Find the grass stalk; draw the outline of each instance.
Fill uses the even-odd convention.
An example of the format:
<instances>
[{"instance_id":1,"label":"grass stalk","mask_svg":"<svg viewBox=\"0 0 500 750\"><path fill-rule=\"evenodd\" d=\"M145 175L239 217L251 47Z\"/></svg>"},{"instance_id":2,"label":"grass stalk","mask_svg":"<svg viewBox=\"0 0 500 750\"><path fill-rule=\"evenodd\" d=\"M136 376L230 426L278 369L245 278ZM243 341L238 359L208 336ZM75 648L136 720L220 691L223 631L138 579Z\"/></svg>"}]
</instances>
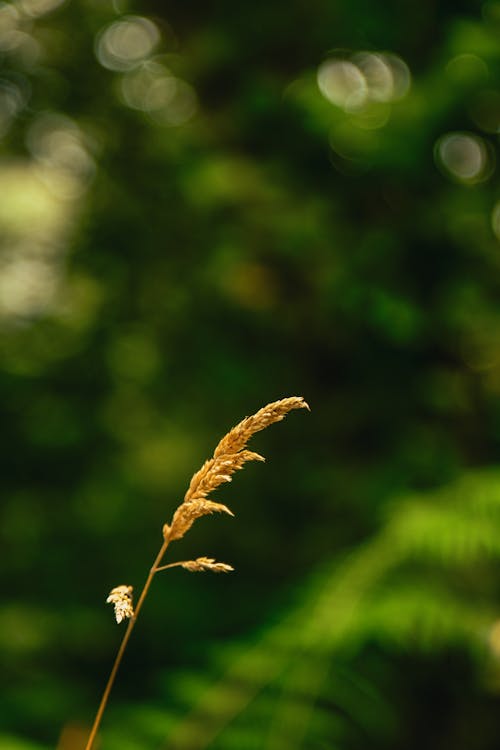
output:
<instances>
[{"instance_id":1,"label":"grass stalk","mask_svg":"<svg viewBox=\"0 0 500 750\"><path fill-rule=\"evenodd\" d=\"M130 638L155 574L160 571L179 566L191 572L210 571L216 573L226 573L234 570L231 566L207 557L199 557L194 560L187 560L160 565L171 542L182 538L198 518L216 512L222 512L234 515L227 506L209 500L207 496L223 483L232 481L232 475L250 461L263 461L262 456L245 448L252 435L275 422L281 421L291 409L309 408L303 397L289 397L269 404L251 416L245 418L228 432L219 442L213 454L193 476L183 501L175 511L171 523L163 525L163 542L150 569L134 610L132 603L132 587L125 585L118 586L111 591L107 601L114 604L116 621L120 623L124 619L130 619L119 647L84 750L92 750L95 742L114 682Z\"/></svg>"},{"instance_id":2,"label":"grass stalk","mask_svg":"<svg viewBox=\"0 0 500 750\"><path fill-rule=\"evenodd\" d=\"M136 605L134 615L130 618L114 662L98 708L90 734L86 745L85 750L92 750L107 703L120 665L131 635L137 621L138 615L141 609L155 575L167 549L170 541L167 535L160 549L150 570Z\"/></svg>"}]
</instances>

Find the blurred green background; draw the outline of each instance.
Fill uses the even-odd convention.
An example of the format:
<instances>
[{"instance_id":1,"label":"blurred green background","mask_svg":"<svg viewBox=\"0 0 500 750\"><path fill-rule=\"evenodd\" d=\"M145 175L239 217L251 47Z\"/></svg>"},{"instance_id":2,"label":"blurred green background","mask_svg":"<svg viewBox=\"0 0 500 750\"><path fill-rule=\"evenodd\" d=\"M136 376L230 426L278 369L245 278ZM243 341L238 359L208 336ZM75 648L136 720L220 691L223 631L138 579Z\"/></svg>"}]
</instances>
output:
<instances>
[{"instance_id":1,"label":"blurred green background","mask_svg":"<svg viewBox=\"0 0 500 750\"><path fill-rule=\"evenodd\" d=\"M237 517L204 517L169 552L169 560L208 555L236 566L228 577L171 570L156 578L122 666L102 728L101 750L157 748L233 750L498 749L500 681L500 201L497 160L500 117L500 2L369 2L353 0L158 3L136 0L18 0L0 3L0 240L1 534L2 556L0 750L81 749L123 631L104 599L112 587L126 582L139 590L161 541L161 525L169 520L193 474L228 428L272 399L302 394L312 406L253 438L251 447L268 458L267 465L249 465L213 498L231 506Z\"/></svg>"}]
</instances>

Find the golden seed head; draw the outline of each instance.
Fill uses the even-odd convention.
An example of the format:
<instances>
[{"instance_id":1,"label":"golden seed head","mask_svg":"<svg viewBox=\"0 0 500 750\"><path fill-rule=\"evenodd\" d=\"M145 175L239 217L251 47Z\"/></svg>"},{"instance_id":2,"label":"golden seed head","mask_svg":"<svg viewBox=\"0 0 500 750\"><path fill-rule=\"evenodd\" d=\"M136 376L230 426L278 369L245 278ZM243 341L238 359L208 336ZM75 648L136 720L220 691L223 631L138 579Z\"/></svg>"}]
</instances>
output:
<instances>
[{"instance_id":1,"label":"golden seed head","mask_svg":"<svg viewBox=\"0 0 500 750\"><path fill-rule=\"evenodd\" d=\"M114 605L115 617L118 624L123 620L133 617L134 613L132 596L133 586L121 585L112 589L106 601L107 603L111 603Z\"/></svg>"},{"instance_id":2,"label":"golden seed head","mask_svg":"<svg viewBox=\"0 0 500 750\"><path fill-rule=\"evenodd\" d=\"M225 512L233 515L226 506L206 500L207 496L223 483L232 481L232 475L249 461L264 461L263 457L245 448L252 435L274 423L280 421L293 409L310 408L302 397L290 397L270 403L251 416L245 418L225 435L218 444L213 454L193 476L182 503L177 509L173 517L171 527L165 526L163 532L171 541L182 538L197 518L215 512Z\"/></svg>"},{"instance_id":3,"label":"golden seed head","mask_svg":"<svg viewBox=\"0 0 500 750\"><path fill-rule=\"evenodd\" d=\"M226 573L234 570L234 568L228 564L217 562L212 558L204 557L200 557L195 560L182 563L182 567L191 572L198 572L211 571L217 573L223 572Z\"/></svg>"}]
</instances>

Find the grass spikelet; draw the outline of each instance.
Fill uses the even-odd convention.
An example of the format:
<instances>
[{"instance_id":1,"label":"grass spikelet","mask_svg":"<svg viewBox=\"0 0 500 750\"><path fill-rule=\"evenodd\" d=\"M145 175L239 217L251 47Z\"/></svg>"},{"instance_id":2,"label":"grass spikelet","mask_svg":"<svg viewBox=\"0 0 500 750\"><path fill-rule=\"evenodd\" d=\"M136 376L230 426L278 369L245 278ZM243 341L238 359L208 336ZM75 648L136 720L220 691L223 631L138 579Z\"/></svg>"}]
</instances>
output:
<instances>
[{"instance_id":1,"label":"grass spikelet","mask_svg":"<svg viewBox=\"0 0 500 750\"><path fill-rule=\"evenodd\" d=\"M258 461L266 460L258 454L247 450L243 450L238 453L213 457L205 462L199 471L194 474L185 496L184 502L194 502L206 496L220 485L224 483L232 481L232 474L243 467L246 462L255 460Z\"/></svg>"},{"instance_id":2,"label":"grass spikelet","mask_svg":"<svg viewBox=\"0 0 500 750\"><path fill-rule=\"evenodd\" d=\"M228 434L221 439L214 452L214 457L218 457L226 454L233 455L244 449L249 440L255 433L264 429L274 423L282 420L291 410L299 408L305 408L309 410L307 402L301 397L289 397L271 403L262 408L253 415L245 418L237 425L230 430Z\"/></svg>"},{"instance_id":3,"label":"grass spikelet","mask_svg":"<svg viewBox=\"0 0 500 750\"><path fill-rule=\"evenodd\" d=\"M235 569L228 564L217 562L212 558L204 557L200 557L195 560L183 562L181 566L190 572L202 572L209 571L217 573L223 572L225 573L233 571Z\"/></svg>"},{"instance_id":4,"label":"grass spikelet","mask_svg":"<svg viewBox=\"0 0 500 750\"><path fill-rule=\"evenodd\" d=\"M169 540L172 541L182 538L198 517L216 512L222 512L235 516L227 506L201 498L195 502L183 503L175 512L169 532Z\"/></svg>"},{"instance_id":5,"label":"grass spikelet","mask_svg":"<svg viewBox=\"0 0 500 750\"><path fill-rule=\"evenodd\" d=\"M130 619L134 614L132 597L133 587L128 585L121 585L112 589L106 601L108 603L112 603L114 606L114 610L116 622L119 624L125 619Z\"/></svg>"}]
</instances>

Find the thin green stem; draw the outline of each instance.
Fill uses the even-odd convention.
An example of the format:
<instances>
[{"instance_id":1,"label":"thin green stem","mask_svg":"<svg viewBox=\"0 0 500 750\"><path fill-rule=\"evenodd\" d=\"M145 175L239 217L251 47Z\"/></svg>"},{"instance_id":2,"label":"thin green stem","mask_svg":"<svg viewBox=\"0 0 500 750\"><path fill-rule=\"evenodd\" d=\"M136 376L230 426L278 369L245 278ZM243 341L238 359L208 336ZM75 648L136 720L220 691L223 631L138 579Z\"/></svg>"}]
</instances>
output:
<instances>
[{"instance_id":1,"label":"thin green stem","mask_svg":"<svg viewBox=\"0 0 500 750\"><path fill-rule=\"evenodd\" d=\"M95 740L108 700L117 673L132 632L136 623L138 615L148 592L155 573L162 568L158 567L161 562L166 551L170 540L168 536L166 536L160 549L150 570L136 605L133 617L129 620L128 625L119 648L98 708L85 750L92 750Z\"/></svg>"}]
</instances>

